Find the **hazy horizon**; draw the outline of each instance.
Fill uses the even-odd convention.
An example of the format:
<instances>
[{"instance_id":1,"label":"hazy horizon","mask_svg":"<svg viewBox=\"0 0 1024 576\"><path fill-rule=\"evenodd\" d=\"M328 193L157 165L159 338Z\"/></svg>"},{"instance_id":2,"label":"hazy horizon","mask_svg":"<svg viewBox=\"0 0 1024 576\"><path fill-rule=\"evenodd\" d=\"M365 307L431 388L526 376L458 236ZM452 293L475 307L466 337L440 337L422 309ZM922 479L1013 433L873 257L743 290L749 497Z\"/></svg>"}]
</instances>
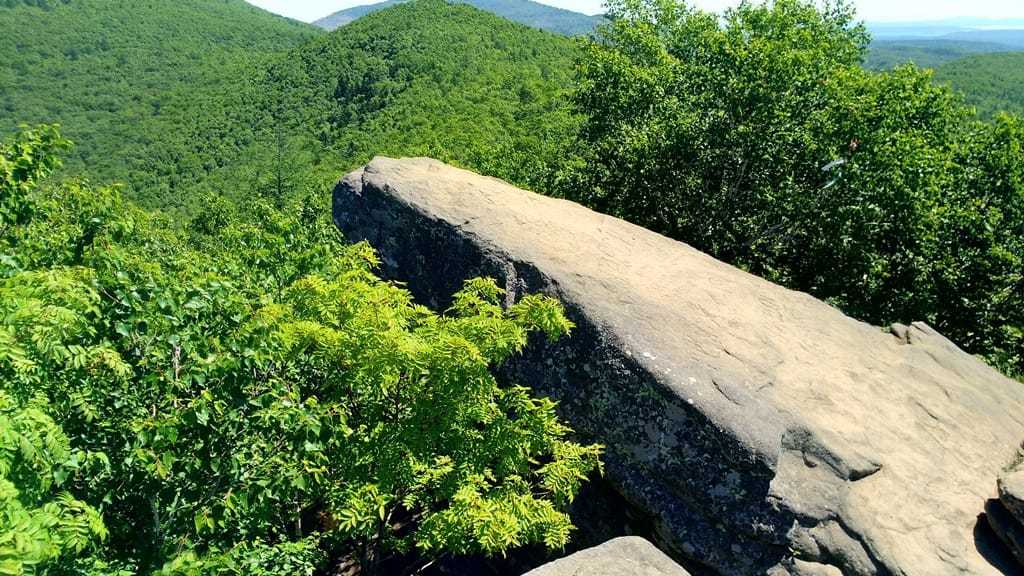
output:
<instances>
[{"instance_id":1,"label":"hazy horizon","mask_svg":"<svg viewBox=\"0 0 1024 576\"><path fill-rule=\"evenodd\" d=\"M1024 19L1024 4L1017 0L978 0L968 3L958 0L904 0L900 2L889 0L856 0L859 18L867 21L881 23L936 22L958 19L1006 20ZM272 12L307 22L311 22L350 7L376 3L372 0L247 0L251 3ZM603 3L599 0L534 0L548 5L588 14L597 14L603 12ZM738 0L698 0L692 3L706 10L719 10L738 4Z\"/></svg>"}]
</instances>

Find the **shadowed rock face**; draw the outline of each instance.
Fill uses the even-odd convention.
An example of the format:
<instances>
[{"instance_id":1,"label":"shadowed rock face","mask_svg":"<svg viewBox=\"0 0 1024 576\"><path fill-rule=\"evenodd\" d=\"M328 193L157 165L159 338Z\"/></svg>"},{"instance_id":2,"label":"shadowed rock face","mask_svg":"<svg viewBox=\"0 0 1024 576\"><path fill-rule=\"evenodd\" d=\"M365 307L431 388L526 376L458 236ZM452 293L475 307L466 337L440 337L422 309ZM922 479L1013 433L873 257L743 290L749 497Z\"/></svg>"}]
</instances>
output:
<instances>
[{"instance_id":1,"label":"shadowed rock face","mask_svg":"<svg viewBox=\"0 0 1024 576\"><path fill-rule=\"evenodd\" d=\"M1024 438L1024 386L1003 377L923 324L884 331L851 319L810 296L785 289L721 263L685 245L570 202L548 198L430 160L379 158L341 180L334 193L334 219L350 240L367 240L382 253L385 276L406 281L419 301L441 310L466 278L487 274L505 283L509 298L536 290L560 298L578 327L572 336L554 344L533 342L524 356L501 368L503 375L559 400L562 414L586 439L605 443L607 477L625 499L654 518L658 543L676 557L695 560L721 574L998 574L978 551L974 528L987 500L996 496L993 480Z\"/></svg>"},{"instance_id":2,"label":"shadowed rock face","mask_svg":"<svg viewBox=\"0 0 1024 576\"><path fill-rule=\"evenodd\" d=\"M997 482L999 498L990 500L986 504L985 510L987 523L993 532L1015 559L1018 565L1024 566L1024 468L1021 454L1012 466L1002 472Z\"/></svg>"}]
</instances>

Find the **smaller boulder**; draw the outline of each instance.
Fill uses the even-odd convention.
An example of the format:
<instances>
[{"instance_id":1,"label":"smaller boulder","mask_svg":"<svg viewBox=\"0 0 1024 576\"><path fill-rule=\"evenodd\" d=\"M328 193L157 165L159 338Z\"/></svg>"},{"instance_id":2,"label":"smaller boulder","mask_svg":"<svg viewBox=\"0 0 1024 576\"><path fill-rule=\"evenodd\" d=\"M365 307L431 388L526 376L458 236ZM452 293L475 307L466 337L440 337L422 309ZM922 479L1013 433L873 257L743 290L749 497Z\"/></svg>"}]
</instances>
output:
<instances>
[{"instance_id":1,"label":"smaller boulder","mask_svg":"<svg viewBox=\"0 0 1024 576\"><path fill-rule=\"evenodd\" d=\"M798 559L794 561L791 572L792 576L843 576L842 571L833 566L804 561Z\"/></svg>"},{"instance_id":2,"label":"smaller boulder","mask_svg":"<svg viewBox=\"0 0 1024 576\"><path fill-rule=\"evenodd\" d=\"M525 576L687 576L690 574L644 538L635 537L621 537L609 541L599 546L581 551L528 572Z\"/></svg>"},{"instance_id":3,"label":"smaller boulder","mask_svg":"<svg viewBox=\"0 0 1024 576\"><path fill-rule=\"evenodd\" d=\"M1024 523L1024 467L1019 466L1003 473L998 480L998 485L999 499L1005 507L1019 522Z\"/></svg>"}]
</instances>

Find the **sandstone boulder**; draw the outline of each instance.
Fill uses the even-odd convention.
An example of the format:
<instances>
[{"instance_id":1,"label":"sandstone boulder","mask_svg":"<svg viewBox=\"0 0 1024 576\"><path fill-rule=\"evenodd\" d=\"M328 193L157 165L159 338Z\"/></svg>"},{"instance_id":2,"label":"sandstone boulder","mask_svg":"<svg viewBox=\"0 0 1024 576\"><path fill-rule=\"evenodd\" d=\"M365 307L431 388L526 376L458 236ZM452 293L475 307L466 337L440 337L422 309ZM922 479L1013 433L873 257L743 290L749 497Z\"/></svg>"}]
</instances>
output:
<instances>
[{"instance_id":1,"label":"sandstone boulder","mask_svg":"<svg viewBox=\"0 0 1024 576\"><path fill-rule=\"evenodd\" d=\"M686 571L648 541L637 537L622 537L593 548L586 549L528 572L525 576L690 576Z\"/></svg>"},{"instance_id":2,"label":"sandstone boulder","mask_svg":"<svg viewBox=\"0 0 1024 576\"><path fill-rule=\"evenodd\" d=\"M526 291L540 291L561 298L578 327L572 336L553 344L536 341L523 356L501 368L503 374L559 401L562 414L584 438L605 443L607 478L632 505L649 515L659 545L673 556L694 560L713 571L727 575L806 573L941 575L999 573L980 550L978 520L987 500L996 496L994 479L1024 438L1024 386L1002 376L922 323L884 330L853 320L810 296L784 289L713 259L685 245L570 202L541 196L431 160L379 158L341 180L334 194L334 219L350 240L367 240L381 252L385 276L406 281L420 302L443 310L465 278L488 274L505 283L509 300Z\"/></svg>"}]
</instances>

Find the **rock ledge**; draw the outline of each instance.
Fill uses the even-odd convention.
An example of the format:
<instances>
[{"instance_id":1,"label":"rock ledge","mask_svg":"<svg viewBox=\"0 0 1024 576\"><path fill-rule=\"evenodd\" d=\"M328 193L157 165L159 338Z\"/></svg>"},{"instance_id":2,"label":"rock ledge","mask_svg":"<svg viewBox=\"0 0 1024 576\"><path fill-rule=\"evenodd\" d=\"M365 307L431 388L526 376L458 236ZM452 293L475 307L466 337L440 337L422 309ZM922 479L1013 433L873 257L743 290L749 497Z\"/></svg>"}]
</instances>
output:
<instances>
[{"instance_id":1,"label":"rock ledge","mask_svg":"<svg viewBox=\"0 0 1024 576\"><path fill-rule=\"evenodd\" d=\"M993 480L1024 438L1024 386L1003 377L923 324L894 327L889 333L851 319L810 296L785 289L721 263L685 245L567 201L548 198L430 160L377 158L339 183L334 194L334 219L350 240L367 240L382 253L385 276L406 281L419 301L443 310L465 278L487 274L504 282L510 299L525 291L541 291L562 299L579 329L557 344L535 343L524 356L501 368L504 375L559 400L562 413L584 437L607 445L607 477L629 502L650 516L659 544L675 557L693 559L722 574L842 573L849 575L899 574L932 576L998 573L979 550L973 534L986 501L997 496Z\"/></svg>"}]
</instances>

